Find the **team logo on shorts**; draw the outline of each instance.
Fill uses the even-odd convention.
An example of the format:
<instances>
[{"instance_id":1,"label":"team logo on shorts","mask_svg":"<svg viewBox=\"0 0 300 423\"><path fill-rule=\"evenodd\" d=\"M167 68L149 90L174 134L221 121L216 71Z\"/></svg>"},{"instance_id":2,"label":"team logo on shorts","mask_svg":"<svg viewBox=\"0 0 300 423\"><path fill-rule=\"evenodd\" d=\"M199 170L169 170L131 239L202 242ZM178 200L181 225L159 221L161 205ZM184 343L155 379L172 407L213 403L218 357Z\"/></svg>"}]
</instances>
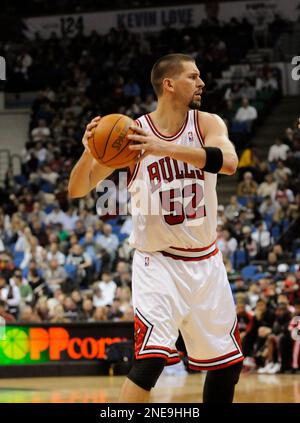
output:
<instances>
[{"instance_id":1,"label":"team logo on shorts","mask_svg":"<svg viewBox=\"0 0 300 423\"><path fill-rule=\"evenodd\" d=\"M192 142L193 140L193 134L190 130L188 133L188 138L189 142Z\"/></svg>"},{"instance_id":2,"label":"team logo on shorts","mask_svg":"<svg viewBox=\"0 0 300 423\"><path fill-rule=\"evenodd\" d=\"M145 267L148 267L150 263L150 259L147 255L145 258Z\"/></svg>"}]
</instances>

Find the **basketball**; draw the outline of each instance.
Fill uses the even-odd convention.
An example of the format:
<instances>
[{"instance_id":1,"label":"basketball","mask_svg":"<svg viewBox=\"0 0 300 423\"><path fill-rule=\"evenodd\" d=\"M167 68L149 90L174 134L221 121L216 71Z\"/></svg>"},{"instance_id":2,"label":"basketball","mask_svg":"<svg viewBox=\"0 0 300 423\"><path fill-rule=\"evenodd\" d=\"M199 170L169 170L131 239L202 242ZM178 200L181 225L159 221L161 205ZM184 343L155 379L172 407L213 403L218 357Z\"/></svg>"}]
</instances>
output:
<instances>
[{"instance_id":1,"label":"basketball","mask_svg":"<svg viewBox=\"0 0 300 423\"><path fill-rule=\"evenodd\" d=\"M130 141L127 136L129 134L135 132L129 127L135 123L132 119L127 116L120 114L110 114L101 118L100 122L95 129L93 137L89 138L88 145L91 153L96 160L101 164L103 164L115 169L126 167L134 159L139 155L139 151L132 151L128 148Z\"/></svg>"}]
</instances>

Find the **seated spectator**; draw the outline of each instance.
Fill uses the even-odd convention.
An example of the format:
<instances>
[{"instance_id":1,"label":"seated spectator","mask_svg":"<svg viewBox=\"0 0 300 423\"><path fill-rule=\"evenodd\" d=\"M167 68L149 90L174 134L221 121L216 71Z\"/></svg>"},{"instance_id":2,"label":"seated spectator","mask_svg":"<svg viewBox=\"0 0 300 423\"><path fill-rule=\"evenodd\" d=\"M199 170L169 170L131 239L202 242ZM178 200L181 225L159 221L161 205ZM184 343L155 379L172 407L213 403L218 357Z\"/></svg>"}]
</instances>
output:
<instances>
[{"instance_id":1,"label":"seated spectator","mask_svg":"<svg viewBox=\"0 0 300 423\"><path fill-rule=\"evenodd\" d=\"M233 254L235 250L236 250L238 245L237 240L233 237L231 235L229 231L225 229L223 229L220 235L217 240L217 245L221 252L226 254L229 255Z\"/></svg>"},{"instance_id":2,"label":"seated spectator","mask_svg":"<svg viewBox=\"0 0 300 423\"><path fill-rule=\"evenodd\" d=\"M92 321L95 322L107 321L107 309L108 308L99 306L99 307L96 308L93 314Z\"/></svg>"},{"instance_id":3,"label":"seated spectator","mask_svg":"<svg viewBox=\"0 0 300 423\"><path fill-rule=\"evenodd\" d=\"M76 226L76 222L78 219L78 217L74 207L70 206L67 211L66 213L63 213L61 222L58 223L62 223L64 229L68 231L74 231Z\"/></svg>"},{"instance_id":4,"label":"seated spectator","mask_svg":"<svg viewBox=\"0 0 300 423\"><path fill-rule=\"evenodd\" d=\"M123 315L120 319L120 321L124 321L133 322L134 320L134 310L132 306L130 305L129 305L124 309L123 314Z\"/></svg>"},{"instance_id":5,"label":"seated spectator","mask_svg":"<svg viewBox=\"0 0 300 423\"><path fill-rule=\"evenodd\" d=\"M47 217L46 213L42 210L42 207L40 202L36 201L33 205L33 209L31 213L29 214L28 219L28 220L32 222L36 219L38 221L43 222L41 223L46 223L46 219Z\"/></svg>"},{"instance_id":6,"label":"seated spectator","mask_svg":"<svg viewBox=\"0 0 300 423\"><path fill-rule=\"evenodd\" d=\"M41 297L40 297L36 303L35 308L37 314L41 320L42 321L46 321L46 322L50 320L49 307L48 309L47 297L43 296Z\"/></svg>"},{"instance_id":7,"label":"seated spectator","mask_svg":"<svg viewBox=\"0 0 300 423\"><path fill-rule=\"evenodd\" d=\"M287 363L282 363L281 361L282 357L280 353L283 337L289 336L288 329L291 318L291 314L288 310L287 304L283 303L278 305L275 311L275 320L273 324L272 328L266 327L260 327L258 333L260 337L266 338L265 349L265 365L258 370L258 374L275 374L280 372L282 364L284 368L289 367Z\"/></svg>"},{"instance_id":8,"label":"seated spectator","mask_svg":"<svg viewBox=\"0 0 300 423\"><path fill-rule=\"evenodd\" d=\"M224 98L227 102L229 100L233 102L242 98L242 93L241 88L239 84L236 83L229 87L228 87L225 93Z\"/></svg>"},{"instance_id":9,"label":"seated spectator","mask_svg":"<svg viewBox=\"0 0 300 423\"><path fill-rule=\"evenodd\" d=\"M116 293L117 286L112 277L111 273L107 272L103 272L101 276L101 280L102 281L94 283L100 288L104 301L104 305L111 305Z\"/></svg>"},{"instance_id":10,"label":"seated spectator","mask_svg":"<svg viewBox=\"0 0 300 423\"><path fill-rule=\"evenodd\" d=\"M78 316L77 307L76 303L74 301L71 296L66 296L64 299L63 305L64 311L64 317L71 320L73 322L78 320Z\"/></svg>"},{"instance_id":11,"label":"seated spectator","mask_svg":"<svg viewBox=\"0 0 300 423\"><path fill-rule=\"evenodd\" d=\"M121 307L121 303L119 298L116 297L113 301L112 305L108 308L108 311L107 316L108 320L118 321L123 317L123 313L120 308Z\"/></svg>"},{"instance_id":12,"label":"seated spectator","mask_svg":"<svg viewBox=\"0 0 300 423\"><path fill-rule=\"evenodd\" d=\"M64 254L60 251L59 250L58 244L55 242L51 242L49 250L47 254L47 259L49 262L53 259L56 259L59 265L62 266L65 264L66 258Z\"/></svg>"},{"instance_id":13,"label":"seated spectator","mask_svg":"<svg viewBox=\"0 0 300 423\"><path fill-rule=\"evenodd\" d=\"M273 175L270 173L265 176L265 182L263 182L258 186L257 193L258 196L263 197L271 196L273 192L277 190L277 184L274 180Z\"/></svg>"},{"instance_id":14,"label":"seated spectator","mask_svg":"<svg viewBox=\"0 0 300 423\"><path fill-rule=\"evenodd\" d=\"M261 215L261 216L265 217L266 216L273 216L278 207L276 203L272 200L271 196L266 196L259 207L259 211Z\"/></svg>"},{"instance_id":15,"label":"seated spectator","mask_svg":"<svg viewBox=\"0 0 300 423\"><path fill-rule=\"evenodd\" d=\"M22 271L18 269L16 269L13 275L10 279L9 282L12 286L15 285L19 288L20 296L20 305L22 305L26 304L31 305L33 301L33 293L32 289L30 285L26 279L22 277Z\"/></svg>"},{"instance_id":16,"label":"seated spectator","mask_svg":"<svg viewBox=\"0 0 300 423\"><path fill-rule=\"evenodd\" d=\"M230 202L229 203L225 208L225 215L227 219L231 221L232 220L237 217L238 217L239 213L242 208L242 207L238 202L237 197L236 195L232 195L230 198Z\"/></svg>"},{"instance_id":17,"label":"seated spectator","mask_svg":"<svg viewBox=\"0 0 300 423\"><path fill-rule=\"evenodd\" d=\"M294 145L294 141L295 133L293 129L289 127L285 129L285 135L283 139L283 143L287 145L292 149Z\"/></svg>"},{"instance_id":18,"label":"seated spectator","mask_svg":"<svg viewBox=\"0 0 300 423\"><path fill-rule=\"evenodd\" d=\"M74 302L76 305L77 312L79 313L82 308L83 300L81 292L78 290L73 290L71 293L71 297Z\"/></svg>"},{"instance_id":19,"label":"seated spectator","mask_svg":"<svg viewBox=\"0 0 300 423\"><path fill-rule=\"evenodd\" d=\"M251 228L248 226L244 226L242 230L242 232L243 236L241 241L240 242L239 247L245 251L249 258L255 258L257 255L257 246L256 242L252 239Z\"/></svg>"},{"instance_id":20,"label":"seated spectator","mask_svg":"<svg viewBox=\"0 0 300 423\"><path fill-rule=\"evenodd\" d=\"M257 258L261 259L265 259L267 255L269 247L270 247L271 243L271 236L270 232L266 229L264 222L261 221L256 224L257 229L252 233L252 238L255 242L257 246Z\"/></svg>"},{"instance_id":21,"label":"seated spectator","mask_svg":"<svg viewBox=\"0 0 300 423\"><path fill-rule=\"evenodd\" d=\"M55 203L54 206L53 210L47 215L47 219L45 223L54 225L59 223L63 225L64 213L59 206L59 204Z\"/></svg>"},{"instance_id":22,"label":"seated spectator","mask_svg":"<svg viewBox=\"0 0 300 423\"><path fill-rule=\"evenodd\" d=\"M255 282L251 282L249 285L249 288L247 293L246 294L246 303L250 305L251 310L254 310L257 302L259 300L260 294L261 293L259 285Z\"/></svg>"},{"instance_id":23,"label":"seated spectator","mask_svg":"<svg viewBox=\"0 0 300 423\"><path fill-rule=\"evenodd\" d=\"M246 78L241 88L241 96L250 100L255 100L256 96L256 91L255 87L251 84L251 80L247 78Z\"/></svg>"},{"instance_id":24,"label":"seated spectator","mask_svg":"<svg viewBox=\"0 0 300 423\"><path fill-rule=\"evenodd\" d=\"M284 162L287 159L287 155L290 149L288 145L284 144L282 140L279 137L275 139L275 144L272 145L269 150L268 155L268 161L271 162L277 162L280 160Z\"/></svg>"},{"instance_id":25,"label":"seated spectator","mask_svg":"<svg viewBox=\"0 0 300 423\"><path fill-rule=\"evenodd\" d=\"M93 286L93 295L92 302L93 300L93 305L96 309L98 307L102 307L106 306L106 300L104 297L101 289L96 282Z\"/></svg>"},{"instance_id":26,"label":"seated spectator","mask_svg":"<svg viewBox=\"0 0 300 423\"><path fill-rule=\"evenodd\" d=\"M236 309L238 325L240 335L242 342L245 335L251 330L253 321L253 314L249 312L247 312L245 303L240 301L236 304Z\"/></svg>"},{"instance_id":27,"label":"seated spectator","mask_svg":"<svg viewBox=\"0 0 300 423\"><path fill-rule=\"evenodd\" d=\"M247 130L249 132L251 131L254 122L257 118L258 117L256 108L250 105L249 106L249 101L247 98L243 98L242 102L242 106L237 110L234 121L241 123L244 123Z\"/></svg>"},{"instance_id":28,"label":"seated spectator","mask_svg":"<svg viewBox=\"0 0 300 423\"><path fill-rule=\"evenodd\" d=\"M129 263L126 262L122 260L121 260L117 263L116 270L116 271L113 276L113 279L117 286L117 287L126 286L130 286L131 284L131 276L130 272Z\"/></svg>"},{"instance_id":29,"label":"seated spectator","mask_svg":"<svg viewBox=\"0 0 300 423\"><path fill-rule=\"evenodd\" d=\"M50 321L50 323L71 323L71 319L65 317L65 314L63 306L60 304L58 304L54 307Z\"/></svg>"},{"instance_id":30,"label":"seated spectator","mask_svg":"<svg viewBox=\"0 0 300 423\"><path fill-rule=\"evenodd\" d=\"M80 318L81 321L89 322L93 321L93 317L95 309L93 305L93 304L92 300L87 298L87 299L84 300L82 306L82 312Z\"/></svg>"},{"instance_id":31,"label":"seated spectator","mask_svg":"<svg viewBox=\"0 0 300 423\"><path fill-rule=\"evenodd\" d=\"M11 314L6 311L6 302L1 299L0 300L0 317L5 320L5 323L12 323L16 322L16 318Z\"/></svg>"},{"instance_id":32,"label":"seated spectator","mask_svg":"<svg viewBox=\"0 0 300 423\"><path fill-rule=\"evenodd\" d=\"M11 282L7 283L6 279L5 278L1 276L0 279L0 299L5 302L7 308L7 312L12 315L13 315L15 319L18 319L19 315L19 311L21 303L21 297L19 288L15 283Z\"/></svg>"},{"instance_id":33,"label":"seated spectator","mask_svg":"<svg viewBox=\"0 0 300 423\"><path fill-rule=\"evenodd\" d=\"M243 177L243 181L242 181L238 184L237 191L237 195L242 197L247 196L255 196L257 193L257 183L253 180L253 176L251 172L246 172Z\"/></svg>"},{"instance_id":34,"label":"seated spectator","mask_svg":"<svg viewBox=\"0 0 300 423\"><path fill-rule=\"evenodd\" d=\"M108 265L108 266L110 270L115 259L117 250L119 245L119 241L118 237L114 234L112 232L112 226L109 224L104 224L102 229L102 233L101 235L97 235L95 240L97 244L103 248L108 254L109 252L110 257Z\"/></svg>"},{"instance_id":35,"label":"seated spectator","mask_svg":"<svg viewBox=\"0 0 300 423\"><path fill-rule=\"evenodd\" d=\"M277 166L273 174L275 180L278 184L282 184L286 182L287 178L288 176L289 178L292 174L292 172L290 168L286 167L284 161L280 160L277 161Z\"/></svg>"},{"instance_id":36,"label":"seated spectator","mask_svg":"<svg viewBox=\"0 0 300 423\"><path fill-rule=\"evenodd\" d=\"M62 286L65 282L67 278L67 276L66 272L63 267L59 265L57 259L52 259L49 263L46 270L45 269L44 275L47 285L47 286L53 294L55 292L54 291Z\"/></svg>"},{"instance_id":37,"label":"seated spectator","mask_svg":"<svg viewBox=\"0 0 300 423\"><path fill-rule=\"evenodd\" d=\"M44 119L40 119L38 122L38 126L32 129L31 134L32 140L35 142L42 142L46 141L47 137L49 137L51 134L49 127L48 127L46 122Z\"/></svg>"},{"instance_id":38,"label":"seated spectator","mask_svg":"<svg viewBox=\"0 0 300 423\"><path fill-rule=\"evenodd\" d=\"M30 305L26 305L21 309L19 321L22 323L37 323L41 322L41 320L37 313L36 313Z\"/></svg>"},{"instance_id":39,"label":"seated spectator","mask_svg":"<svg viewBox=\"0 0 300 423\"><path fill-rule=\"evenodd\" d=\"M265 336L261 336L263 335L259 331L261 327L270 329L272 326L275 318L274 314L271 310L267 308L267 304L265 300L259 299L256 304L251 329L245 336L243 340L243 350L245 357L253 357L257 365L263 365L264 361L263 353L264 349L265 341Z\"/></svg>"},{"instance_id":40,"label":"seated spectator","mask_svg":"<svg viewBox=\"0 0 300 423\"><path fill-rule=\"evenodd\" d=\"M121 286L123 287L118 287L116 291L116 298L119 298L120 300L120 310L124 313L126 309L127 310L129 306L132 306L132 295L131 288L128 286Z\"/></svg>"},{"instance_id":41,"label":"seated spectator","mask_svg":"<svg viewBox=\"0 0 300 423\"><path fill-rule=\"evenodd\" d=\"M76 284L82 285L86 287L88 286L91 280L92 265L92 261L90 257L82 248L79 244L76 244L71 247L70 252L66 260L66 264L72 264L76 269Z\"/></svg>"}]
</instances>

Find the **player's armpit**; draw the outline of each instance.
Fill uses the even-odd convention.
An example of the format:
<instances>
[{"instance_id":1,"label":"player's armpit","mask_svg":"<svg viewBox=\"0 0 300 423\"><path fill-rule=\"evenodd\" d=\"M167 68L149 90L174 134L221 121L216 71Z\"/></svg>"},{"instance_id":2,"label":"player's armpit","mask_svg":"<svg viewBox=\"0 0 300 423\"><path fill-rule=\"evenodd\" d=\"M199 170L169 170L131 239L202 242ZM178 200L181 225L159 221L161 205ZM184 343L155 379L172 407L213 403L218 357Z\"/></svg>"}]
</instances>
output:
<instances>
[{"instance_id":1,"label":"player's armpit","mask_svg":"<svg viewBox=\"0 0 300 423\"><path fill-rule=\"evenodd\" d=\"M231 175L235 173L238 165L238 158L234 146L231 142L228 137L228 131L226 126L223 120L219 116L211 114L205 113L205 119L206 120L202 119L202 126L204 133L205 142L205 146L210 147L217 147L221 149L223 154L223 165L219 173L224 174Z\"/></svg>"}]
</instances>

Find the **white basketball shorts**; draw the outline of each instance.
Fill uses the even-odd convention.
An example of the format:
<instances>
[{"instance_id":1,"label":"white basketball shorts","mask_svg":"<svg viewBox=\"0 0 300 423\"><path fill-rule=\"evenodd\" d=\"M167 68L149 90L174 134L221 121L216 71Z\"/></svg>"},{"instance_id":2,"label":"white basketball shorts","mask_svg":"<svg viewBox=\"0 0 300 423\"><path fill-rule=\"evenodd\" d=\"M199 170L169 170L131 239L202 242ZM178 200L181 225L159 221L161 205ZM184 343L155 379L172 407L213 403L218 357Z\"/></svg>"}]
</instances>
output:
<instances>
[{"instance_id":1,"label":"white basketball shorts","mask_svg":"<svg viewBox=\"0 0 300 423\"><path fill-rule=\"evenodd\" d=\"M243 360L241 345L237 324L236 310L221 253L214 244L208 247L190 250L176 249L170 248L166 251L150 253L136 250L133 259L133 277L132 281L133 303L135 311L135 358L140 359L158 357L166 358L168 365L176 363L181 359L175 345L180 330L186 346L190 368L194 370L211 370L223 368Z\"/></svg>"}]
</instances>

